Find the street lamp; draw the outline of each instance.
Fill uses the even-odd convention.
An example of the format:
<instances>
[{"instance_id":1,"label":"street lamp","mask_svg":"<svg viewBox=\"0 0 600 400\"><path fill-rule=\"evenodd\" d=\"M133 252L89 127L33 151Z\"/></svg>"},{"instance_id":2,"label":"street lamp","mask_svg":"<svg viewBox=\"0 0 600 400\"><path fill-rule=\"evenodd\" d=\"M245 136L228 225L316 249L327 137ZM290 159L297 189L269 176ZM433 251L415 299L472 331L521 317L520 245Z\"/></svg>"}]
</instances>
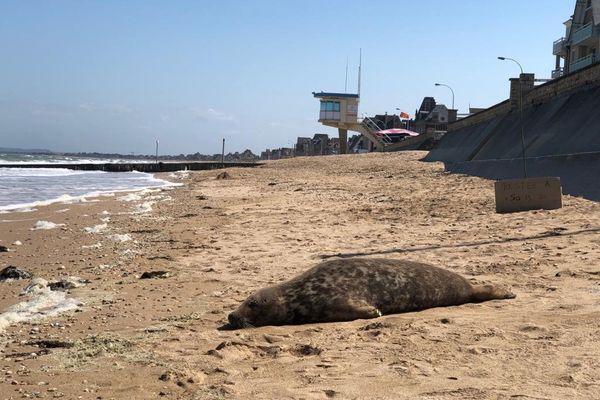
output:
<instances>
[{"instance_id":1,"label":"street lamp","mask_svg":"<svg viewBox=\"0 0 600 400\"><path fill-rule=\"evenodd\" d=\"M440 86L447 87L452 93L452 108L454 111L454 97L455 97L453 89L449 86L445 84L437 83L435 83L435 86Z\"/></svg>"},{"instance_id":2,"label":"street lamp","mask_svg":"<svg viewBox=\"0 0 600 400\"><path fill-rule=\"evenodd\" d=\"M525 140L523 120L523 108L522 87L522 83L521 79L523 74L524 74L523 69L520 63L516 60L512 58L506 57L498 57L498 59L503 61L507 60L512 61L518 65L522 74L519 77L519 100L520 124L521 138L522 150L523 168L524 178L527 178L526 157Z\"/></svg>"},{"instance_id":3,"label":"street lamp","mask_svg":"<svg viewBox=\"0 0 600 400\"><path fill-rule=\"evenodd\" d=\"M496 57L500 60L505 61L503 60L508 60L512 61L518 65L520 69L522 75L524 73L521 64L516 60L511 58L505 57Z\"/></svg>"}]
</instances>

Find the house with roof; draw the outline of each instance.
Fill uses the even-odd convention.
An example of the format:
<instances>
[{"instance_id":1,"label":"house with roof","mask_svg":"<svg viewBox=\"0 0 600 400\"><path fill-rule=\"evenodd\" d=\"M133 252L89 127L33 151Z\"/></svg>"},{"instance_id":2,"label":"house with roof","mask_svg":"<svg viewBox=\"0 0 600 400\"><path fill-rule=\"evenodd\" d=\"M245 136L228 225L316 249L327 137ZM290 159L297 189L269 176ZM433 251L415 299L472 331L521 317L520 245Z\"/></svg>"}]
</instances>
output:
<instances>
[{"instance_id":1,"label":"house with roof","mask_svg":"<svg viewBox=\"0 0 600 400\"><path fill-rule=\"evenodd\" d=\"M443 133L447 131L448 123L453 122L457 119L457 111L449 109L444 104L437 104L433 97L425 97L419 109L415 111L414 128L415 131L421 134L429 132Z\"/></svg>"},{"instance_id":2,"label":"house with roof","mask_svg":"<svg viewBox=\"0 0 600 400\"><path fill-rule=\"evenodd\" d=\"M599 53L600 47L600 0L576 0L574 12L570 19L564 23L566 28L565 36L557 40L553 44L553 53L556 57L555 69L552 72L553 79L581 69L600 61Z\"/></svg>"}]
</instances>

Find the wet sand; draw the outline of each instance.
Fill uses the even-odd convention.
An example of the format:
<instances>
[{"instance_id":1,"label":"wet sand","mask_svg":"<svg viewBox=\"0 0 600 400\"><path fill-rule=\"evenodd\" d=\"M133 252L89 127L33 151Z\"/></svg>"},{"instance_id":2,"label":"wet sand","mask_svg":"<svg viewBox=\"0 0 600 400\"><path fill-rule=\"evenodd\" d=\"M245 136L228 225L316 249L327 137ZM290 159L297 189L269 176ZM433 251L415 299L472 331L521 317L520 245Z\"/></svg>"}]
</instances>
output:
<instances>
[{"instance_id":1,"label":"wet sand","mask_svg":"<svg viewBox=\"0 0 600 400\"><path fill-rule=\"evenodd\" d=\"M404 153L300 158L273 162L253 169L228 169L231 179L216 180L217 171L194 172L177 180L183 187L145 193L137 199L126 194L98 198L93 202L51 205L30 213L0 214L0 243L13 251L0 254L0 270L10 264L50 281L73 275L90 282L69 290L65 294L81 303L78 309L56 316L13 324L0 334L0 398L133 399L218 399L223 398L338 399L600 399L600 204L565 195L562 209L500 215L495 213L492 181L444 173L442 164L418 162L425 152ZM516 299L464 305L348 322L220 331L229 313L253 290L288 279L331 256L371 256L422 261L446 268L475 281L509 286L517 295ZM0 311L30 298L19 294L30 280L0 282ZM30 230L38 220L65 225L49 230ZM139 279L147 271L168 271L165 278Z\"/></svg>"}]
</instances>

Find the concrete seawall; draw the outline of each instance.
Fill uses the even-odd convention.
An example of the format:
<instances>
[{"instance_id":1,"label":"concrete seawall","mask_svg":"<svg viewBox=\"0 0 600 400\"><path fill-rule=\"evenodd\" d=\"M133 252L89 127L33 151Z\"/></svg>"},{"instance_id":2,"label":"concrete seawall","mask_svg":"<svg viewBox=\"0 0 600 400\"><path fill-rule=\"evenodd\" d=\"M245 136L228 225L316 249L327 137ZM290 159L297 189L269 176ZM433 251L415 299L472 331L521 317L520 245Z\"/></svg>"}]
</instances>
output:
<instances>
[{"instance_id":1,"label":"concrete seawall","mask_svg":"<svg viewBox=\"0 0 600 400\"><path fill-rule=\"evenodd\" d=\"M185 170L209 170L222 168L241 167L254 167L262 165L261 163L227 162L223 163L217 162L160 162L158 163L113 163L97 164L93 163L77 164L0 164L0 168L58 168L89 171L124 172L136 171L149 173L170 172Z\"/></svg>"},{"instance_id":2,"label":"concrete seawall","mask_svg":"<svg viewBox=\"0 0 600 400\"><path fill-rule=\"evenodd\" d=\"M525 105L523 112L523 127L527 160L528 176L556 176L561 178L563 193L585 197L596 201L600 200L600 106L600 84L596 82L573 91L544 99L543 103ZM492 179L518 178L523 176L520 115L517 109L447 133L427 155L425 161L444 161L447 170Z\"/></svg>"},{"instance_id":3,"label":"concrete seawall","mask_svg":"<svg viewBox=\"0 0 600 400\"><path fill-rule=\"evenodd\" d=\"M600 152L592 153L527 158L527 169L529 177L540 177L547 176L560 177L563 193L586 198L591 200L600 201ZM497 180L519 178L523 176L523 161L519 158L500 160L485 160L451 163L445 163L445 169L450 172L482 177L488 179Z\"/></svg>"}]
</instances>

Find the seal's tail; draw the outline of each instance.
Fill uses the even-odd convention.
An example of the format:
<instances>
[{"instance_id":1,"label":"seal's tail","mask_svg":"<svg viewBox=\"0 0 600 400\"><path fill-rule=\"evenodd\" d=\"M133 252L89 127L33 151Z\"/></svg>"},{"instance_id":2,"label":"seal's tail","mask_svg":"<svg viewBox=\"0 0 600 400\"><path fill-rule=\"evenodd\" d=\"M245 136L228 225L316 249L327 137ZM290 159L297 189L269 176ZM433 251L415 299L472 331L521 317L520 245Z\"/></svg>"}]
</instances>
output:
<instances>
[{"instance_id":1,"label":"seal's tail","mask_svg":"<svg viewBox=\"0 0 600 400\"><path fill-rule=\"evenodd\" d=\"M505 288L491 285L478 285L473 287L472 302L480 302L497 299L511 299L517 297L511 291Z\"/></svg>"}]
</instances>

